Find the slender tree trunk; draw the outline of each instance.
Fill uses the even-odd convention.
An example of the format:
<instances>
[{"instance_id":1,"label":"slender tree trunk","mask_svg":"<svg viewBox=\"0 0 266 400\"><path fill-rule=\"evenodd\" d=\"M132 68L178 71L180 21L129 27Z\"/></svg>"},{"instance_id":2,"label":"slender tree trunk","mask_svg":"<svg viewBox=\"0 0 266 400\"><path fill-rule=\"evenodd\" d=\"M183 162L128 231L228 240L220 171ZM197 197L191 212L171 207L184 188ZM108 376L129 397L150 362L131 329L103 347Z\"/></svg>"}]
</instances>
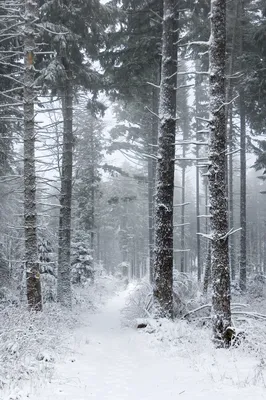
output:
<instances>
[{"instance_id":1,"label":"slender tree trunk","mask_svg":"<svg viewBox=\"0 0 266 400\"><path fill-rule=\"evenodd\" d=\"M181 181L182 181L181 185L182 185L181 203L183 204L181 207L181 230L180 241L181 249L180 266L180 270L182 273L186 272L186 262L185 241L185 209L186 189L186 162L182 160L182 177ZM185 159L186 155L185 145L183 145L182 157ZM186 138L184 134L183 135L183 139L185 140Z\"/></svg>"},{"instance_id":2,"label":"slender tree trunk","mask_svg":"<svg viewBox=\"0 0 266 400\"><path fill-rule=\"evenodd\" d=\"M241 85L239 93L240 113L240 175L240 224L241 228L240 245L240 287L242 291L246 291L246 254L247 256L246 247L246 123L245 106L244 91L242 85ZM240 56L242 56L243 50L243 20L245 12L244 9L244 4L243 0L242 0L241 5L241 13L240 46Z\"/></svg>"},{"instance_id":3,"label":"slender tree trunk","mask_svg":"<svg viewBox=\"0 0 266 400\"><path fill-rule=\"evenodd\" d=\"M197 238L196 236L197 244L197 274L198 282L202 281L201 280L202 269L201 260L201 239L199 233L201 232L200 219L199 217L200 213L200 174L199 163L197 160L196 173L196 220ZM196 86L195 93L196 115L198 118L199 114L199 86L200 84L198 76L196 76L196 80L195 84ZM199 129L199 121L197 117L196 122L196 141L199 142L200 140L200 134L198 133ZM196 145L196 157L198 160L199 156L199 145ZM198 69L198 62L196 62L197 71Z\"/></svg>"},{"instance_id":4,"label":"slender tree trunk","mask_svg":"<svg viewBox=\"0 0 266 400\"><path fill-rule=\"evenodd\" d=\"M206 261L204 277L203 289L203 293L206 295L207 295L209 284L211 280L211 243L209 240L208 245L208 247Z\"/></svg>"},{"instance_id":5,"label":"slender tree trunk","mask_svg":"<svg viewBox=\"0 0 266 400\"><path fill-rule=\"evenodd\" d=\"M227 158L226 153L227 149L226 136L225 103L225 66L226 44L226 2L223 0L212 0L211 5L211 29L210 52L210 138L209 159L210 163L209 170L209 184L211 223L212 237L212 275L213 293L212 300L213 332L214 340L217 346L229 344L226 332L227 328L231 325L230 292L230 276L228 242L228 218L227 220L228 208L226 194L226 172Z\"/></svg>"},{"instance_id":6,"label":"slender tree trunk","mask_svg":"<svg viewBox=\"0 0 266 400\"><path fill-rule=\"evenodd\" d=\"M155 214L155 237L154 260L154 297L158 315L162 317L173 317L173 209L175 153L176 103L176 81L177 59L177 27L178 23L177 12L178 4L176 0L164 0L163 25L162 48L162 61L160 91L159 112L159 119L158 156L156 175Z\"/></svg>"},{"instance_id":7,"label":"slender tree trunk","mask_svg":"<svg viewBox=\"0 0 266 400\"><path fill-rule=\"evenodd\" d=\"M229 229L233 229L234 225L234 206L233 181L234 183L233 176L233 153L232 155L233 149L233 122L232 107L230 108L229 127L228 137L229 145L229 149L228 176L228 185L229 213ZM229 238L229 246L230 264L231 276L232 280L235 280L236 272L235 248L235 235L231 235Z\"/></svg>"},{"instance_id":8,"label":"slender tree trunk","mask_svg":"<svg viewBox=\"0 0 266 400\"><path fill-rule=\"evenodd\" d=\"M153 255L154 251L154 200L155 188L156 166L156 160L158 135L158 119L153 115L152 122L150 131L149 146L149 155L151 156L148 160L148 184L149 220L149 261L150 269L149 273L150 281L152 284L154 280L154 273L153 269L154 259ZM154 88L152 94L152 108L154 113L157 114L158 112L158 90ZM159 80L156 75L156 84L158 80Z\"/></svg>"},{"instance_id":9,"label":"slender tree trunk","mask_svg":"<svg viewBox=\"0 0 266 400\"><path fill-rule=\"evenodd\" d=\"M62 168L60 202L59 235L58 268L58 301L64 306L71 307L71 263L70 259L71 239L71 213L72 191L72 177L73 155L73 99L71 74L67 70L68 76L65 82L65 86L62 100L64 124L63 143Z\"/></svg>"},{"instance_id":10,"label":"slender tree trunk","mask_svg":"<svg viewBox=\"0 0 266 400\"><path fill-rule=\"evenodd\" d=\"M233 176L233 150L234 146L233 139L233 104L229 104L232 99L233 93L233 88L231 76L233 75L234 71L235 50L236 46L237 27L238 23L237 22L239 14L239 0L235 0L234 9L235 18L234 22L231 51L229 63L228 74L226 102L226 121L227 127L229 121L228 138L228 148L229 152L228 161L228 193L229 215L229 229L234 229L234 209ZM236 271L235 248L235 236L231 235L229 238L229 255L231 275L232 280L235 280ZM233 11L229 10L228 9L228 13Z\"/></svg>"},{"instance_id":11,"label":"slender tree trunk","mask_svg":"<svg viewBox=\"0 0 266 400\"><path fill-rule=\"evenodd\" d=\"M34 102L35 98L34 86L35 80L34 59L35 39L34 24L36 20L37 6L34 0L26 0L25 5L25 20L24 43L24 60L25 64L24 83L24 215L25 237L26 281L27 279L27 298L30 309L41 311L42 307L41 286L38 257L37 236L36 190L35 152Z\"/></svg>"}]
</instances>

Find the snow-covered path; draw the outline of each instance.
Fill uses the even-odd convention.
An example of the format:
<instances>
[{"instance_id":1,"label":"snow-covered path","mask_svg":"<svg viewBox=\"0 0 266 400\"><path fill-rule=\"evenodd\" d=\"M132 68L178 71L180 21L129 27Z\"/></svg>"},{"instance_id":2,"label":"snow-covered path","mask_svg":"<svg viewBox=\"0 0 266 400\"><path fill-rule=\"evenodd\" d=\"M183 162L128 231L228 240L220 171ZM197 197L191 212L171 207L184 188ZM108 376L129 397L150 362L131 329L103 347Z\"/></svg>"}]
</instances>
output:
<instances>
[{"instance_id":1,"label":"snow-covered path","mask_svg":"<svg viewBox=\"0 0 266 400\"><path fill-rule=\"evenodd\" d=\"M183 357L175 358L160 354L153 348L149 346L149 335L145 335L136 330L121 327L120 316L120 311L124 303L126 293L120 293L110 300L102 312L94 315L89 315L89 326L77 330L75 338L75 356L66 358L65 362L57 365L52 381L37 391L36 386L27 397L32 400L86 400L90 399L105 400L164 400L179 399L192 400L196 399L229 400L266 399L266 391L262 388L249 386L241 388L223 382L219 384L212 382L210 377L204 372L194 370L189 360Z\"/></svg>"}]
</instances>

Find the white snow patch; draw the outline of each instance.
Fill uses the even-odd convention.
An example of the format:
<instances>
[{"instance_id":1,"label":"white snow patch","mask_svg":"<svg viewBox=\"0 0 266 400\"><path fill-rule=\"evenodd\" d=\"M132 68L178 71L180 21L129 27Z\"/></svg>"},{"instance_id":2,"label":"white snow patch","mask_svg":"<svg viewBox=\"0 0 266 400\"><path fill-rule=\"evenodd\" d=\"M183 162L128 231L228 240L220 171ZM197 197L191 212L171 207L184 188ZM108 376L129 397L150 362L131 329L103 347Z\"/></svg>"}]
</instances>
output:
<instances>
[{"instance_id":1,"label":"white snow patch","mask_svg":"<svg viewBox=\"0 0 266 400\"><path fill-rule=\"evenodd\" d=\"M120 312L124 306L128 295L128 291L116 294L108 303L101 312L94 315L84 314L83 318L87 325L76 329L72 357L66 356L64 361L56 365L56 373L50 381L39 380L36 385L30 385L21 392L19 399L24 400L83 400L87 399L110 400L164 400L181 398L188 400L200 399L209 400L233 400L264 399L266 395L264 382L265 368L263 360L243 355L238 349L232 350L217 350L212 347L209 330L197 329L185 321L173 322L164 320L156 322L153 330L146 330L153 333L143 334L143 330L121 327Z\"/></svg>"}]
</instances>

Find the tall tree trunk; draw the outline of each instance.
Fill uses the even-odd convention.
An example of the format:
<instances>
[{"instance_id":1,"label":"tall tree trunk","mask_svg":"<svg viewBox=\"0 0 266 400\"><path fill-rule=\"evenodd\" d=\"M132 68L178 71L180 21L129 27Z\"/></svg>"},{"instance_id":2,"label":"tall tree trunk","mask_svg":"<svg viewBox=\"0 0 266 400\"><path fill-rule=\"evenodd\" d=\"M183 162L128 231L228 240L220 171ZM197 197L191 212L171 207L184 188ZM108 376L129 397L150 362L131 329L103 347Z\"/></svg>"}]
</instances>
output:
<instances>
[{"instance_id":1,"label":"tall tree trunk","mask_svg":"<svg viewBox=\"0 0 266 400\"><path fill-rule=\"evenodd\" d=\"M71 263L70 259L71 239L71 213L72 191L72 178L73 156L73 104L72 81L70 72L67 71L68 76L65 82L65 86L62 99L63 115L64 122L63 143L62 166L60 201L59 234L58 267L58 301L64 306L71 307Z\"/></svg>"},{"instance_id":2,"label":"tall tree trunk","mask_svg":"<svg viewBox=\"0 0 266 400\"><path fill-rule=\"evenodd\" d=\"M186 272L186 262L185 241L185 209L186 189L186 162L182 160L182 174L181 183L182 187L181 202L182 203L181 210L181 224L180 241L181 249L180 266L180 270L182 273ZM186 157L186 154L185 145L183 145L182 155L182 159ZM187 139L183 133L183 140Z\"/></svg>"},{"instance_id":3,"label":"tall tree trunk","mask_svg":"<svg viewBox=\"0 0 266 400\"><path fill-rule=\"evenodd\" d=\"M34 0L26 0L25 5L25 19L24 42L24 61L25 65L24 82L24 216L25 238L25 255L26 265L27 297L30 309L38 311L42 311L42 305L41 286L38 257L37 234L36 192L35 150L35 138L34 109L35 93L34 88L35 80L34 59L35 39L34 24L36 20L37 9L37 5Z\"/></svg>"},{"instance_id":4,"label":"tall tree trunk","mask_svg":"<svg viewBox=\"0 0 266 400\"><path fill-rule=\"evenodd\" d=\"M177 49L176 44L177 41L177 29L178 21L177 14L178 2L175 0L164 0L163 25L162 48L162 61L160 91L159 112L158 159L156 173L155 216L155 236L154 259L154 298L157 309L158 315L162 317L173 317L173 208L175 156L176 101Z\"/></svg>"},{"instance_id":5,"label":"tall tree trunk","mask_svg":"<svg viewBox=\"0 0 266 400\"><path fill-rule=\"evenodd\" d=\"M158 129L158 120L155 115L152 118L152 122L150 131L149 146L149 154L150 156L148 160L148 199L149 205L148 209L149 215L149 261L150 269L149 273L150 281L152 284L154 280L154 273L153 269L154 259L153 252L154 254L154 198L155 188L156 166L156 159L155 157L157 153ZM152 97L152 109L154 114L158 114L158 92L157 88L153 88ZM159 80L156 73L156 83L157 84L160 82L157 82Z\"/></svg>"},{"instance_id":6,"label":"tall tree trunk","mask_svg":"<svg viewBox=\"0 0 266 400\"><path fill-rule=\"evenodd\" d=\"M229 229L233 229L234 225L234 213L233 172L233 150L234 146L233 139L233 104L229 104L232 99L233 93L233 88L231 76L233 75L234 71L235 50L236 46L237 26L238 17L239 11L239 0L235 0L234 5L234 22L231 51L229 63L228 74L229 78L227 84L226 107L226 121L227 127L229 121L228 138L228 148L229 152L228 161L228 188L229 222ZM235 280L236 269L235 250L235 236L232 234L229 238L229 256L231 275L232 280ZM233 10L228 10L227 10L229 14Z\"/></svg>"},{"instance_id":7,"label":"tall tree trunk","mask_svg":"<svg viewBox=\"0 0 266 400\"><path fill-rule=\"evenodd\" d=\"M211 280L211 243L209 240L208 244L208 248L207 252L205 269L203 287L203 292L206 296L207 295L208 289L209 284Z\"/></svg>"},{"instance_id":8,"label":"tall tree trunk","mask_svg":"<svg viewBox=\"0 0 266 400\"><path fill-rule=\"evenodd\" d=\"M226 170L227 158L226 153L227 149L226 136L225 103L225 71L226 39L226 2L223 0L212 0L211 5L211 22L210 59L210 138L209 159L210 163L208 176L209 180L210 205L212 238L212 277L213 293L212 298L213 332L214 340L217 346L229 344L226 332L227 328L231 325L230 292L230 276L228 246L228 218L227 220L228 208L226 194Z\"/></svg>"},{"instance_id":9,"label":"tall tree trunk","mask_svg":"<svg viewBox=\"0 0 266 400\"><path fill-rule=\"evenodd\" d=\"M201 262L201 239L199 234L201 230L200 221L199 214L200 216L200 172L199 163L197 160L196 173L196 222L197 236L196 241L197 239L197 276L199 283L201 280L202 267ZM196 74L196 79L195 86L196 84L195 92L196 116L199 117L199 87L200 83L199 78ZM196 142L200 142L200 134L198 133L199 129L199 121L197 117L196 122ZM196 159L200 158L199 157L199 145L196 145ZM199 67L199 62L196 62L196 69L199 70L198 65Z\"/></svg>"},{"instance_id":10,"label":"tall tree trunk","mask_svg":"<svg viewBox=\"0 0 266 400\"><path fill-rule=\"evenodd\" d=\"M233 153L232 155L233 149L233 118L232 107L230 107L229 126L228 136L229 146L229 150L228 173L228 188L229 210L229 229L233 229L234 225L234 199L233 188L234 188L233 181L234 183L233 176ZM231 276L232 280L235 280L236 272L235 246L235 235L231 235L229 238L229 248L230 264Z\"/></svg>"},{"instance_id":11,"label":"tall tree trunk","mask_svg":"<svg viewBox=\"0 0 266 400\"><path fill-rule=\"evenodd\" d=\"M240 224L241 228L240 245L240 287L242 291L246 291L246 254L247 256L246 247L246 125L245 106L244 91L242 85L241 85L239 93L240 113L240 175ZM240 36L240 57L242 56L243 50L243 20L245 13L244 8L244 4L243 0L242 0L241 5L241 18L240 25L241 23Z\"/></svg>"}]
</instances>

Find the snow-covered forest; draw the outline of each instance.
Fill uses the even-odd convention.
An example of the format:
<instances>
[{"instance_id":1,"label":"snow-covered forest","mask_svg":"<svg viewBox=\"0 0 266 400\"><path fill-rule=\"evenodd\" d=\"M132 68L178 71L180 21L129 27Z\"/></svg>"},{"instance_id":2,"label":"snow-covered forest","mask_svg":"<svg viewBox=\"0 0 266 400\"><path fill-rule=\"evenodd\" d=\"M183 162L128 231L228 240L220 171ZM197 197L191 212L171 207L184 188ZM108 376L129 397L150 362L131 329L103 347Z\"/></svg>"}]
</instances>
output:
<instances>
[{"instance_id":1,"label":"snow-covered forest","mask_svg":"<svg viewBox=\"0 0 266 400\"><path fill-rule=\"evenodd\" d=\"M38 0L0 0L0 400L42 400L123 399L142 400L166 398L257 399L266 397L266 174L266 5L264 0Z\"/></svg>"}]
</instances>

